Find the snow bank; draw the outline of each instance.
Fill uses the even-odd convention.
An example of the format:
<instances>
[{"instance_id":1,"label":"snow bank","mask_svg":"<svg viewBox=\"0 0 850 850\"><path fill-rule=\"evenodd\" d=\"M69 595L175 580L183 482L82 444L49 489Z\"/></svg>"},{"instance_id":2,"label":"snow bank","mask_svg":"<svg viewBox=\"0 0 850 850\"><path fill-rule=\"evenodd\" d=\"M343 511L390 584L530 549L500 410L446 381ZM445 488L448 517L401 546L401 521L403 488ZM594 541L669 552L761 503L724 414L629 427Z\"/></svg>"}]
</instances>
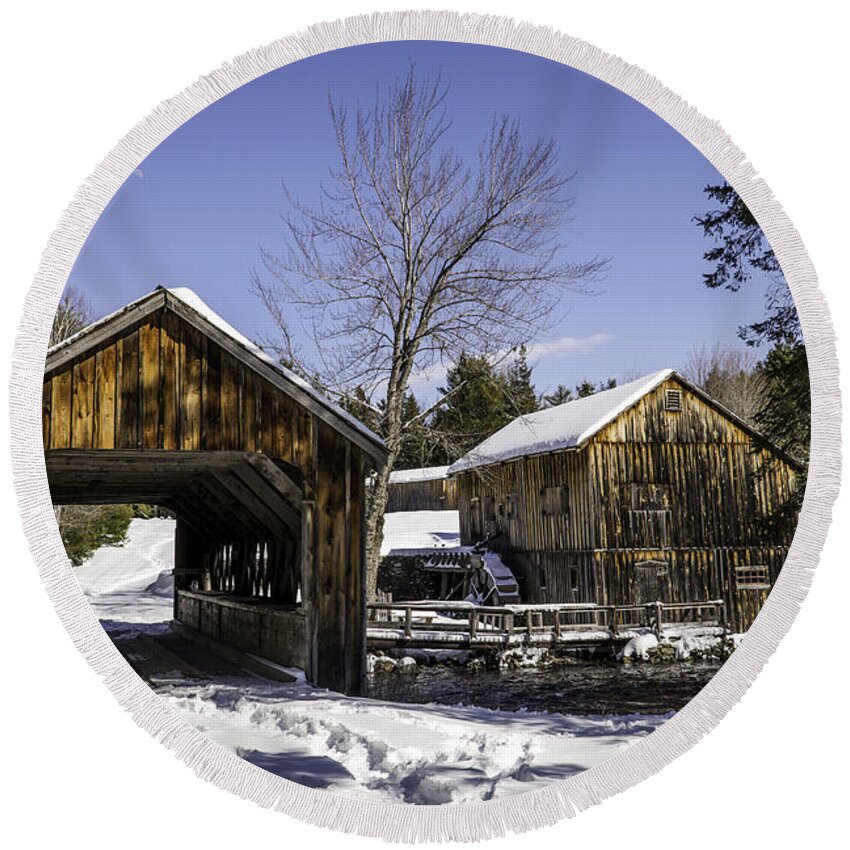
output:
<instances>
[{"instance_id":1,"label":"snow bank","mask_svg":"<svg viewBox=\"0 0 850 850\"><path fill-rule=\"evenodd\" d=\"M456 547L460 545L459 511L447 511L429 511L395 512L384 514L384 535L381 550L381 556L402 550L426 550Z\"/></svg>"},{"instance_id":2,"label":"snow bank","mask_svg":"<svg viewBox=\"0 0 850 850\"><path fill-rule=\"evenodd\" d=\"M622 651L621 657L625 659L635 659L645 661L649 659L649 651L657 647L659 642L654 633L647 633L632 637Z\"/></svg>"}]
</instances>

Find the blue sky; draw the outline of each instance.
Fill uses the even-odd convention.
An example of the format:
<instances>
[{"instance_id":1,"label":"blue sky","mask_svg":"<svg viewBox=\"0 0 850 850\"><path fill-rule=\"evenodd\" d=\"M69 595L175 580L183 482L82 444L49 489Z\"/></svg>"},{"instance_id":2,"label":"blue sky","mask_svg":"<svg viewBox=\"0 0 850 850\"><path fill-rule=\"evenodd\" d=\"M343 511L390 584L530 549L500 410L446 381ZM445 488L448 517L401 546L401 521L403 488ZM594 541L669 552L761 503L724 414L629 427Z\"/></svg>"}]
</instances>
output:
<instances>
[{"instance_id":1,"label":"blue sky","mask_svg":"<svg viewBox=\"0 0 850 850\"><path fill-rule=\"evenodd\" d=\"M272 72L218 101L181 127L144 160L111 201L91 233L72 270L68 282L84 293L99 317L160 285L189 287L241 332L256 339L273 331L259 301L249 293L250 269L260 267L260 246L275 252L283 243L282 217L289 207L280 185L285 182L294 196L309 202L339 158L328 114L328 95L346 103L372 102L376 87L405 72L410 60L424 73L440 70L451 85L448 106L453 123L449 140L462 155L473 157L493 113L516 115L529 142L541 136L557 140L563 169L578 172L570 188L575 198L574 219L563 236L570 257L610 256L610 268L597 296L566 295L564 318L531 347L537 389L683 366L695 345L740 346L736 329L761 317L766 280L756 280L737 293L707 290L702 284L707 244L691 217L705 208L704 186L722 179L706 159L665 122L624 94L583 73L539 57L498 48L436 42L395 42L344 49L301 61ZM442 377L438 371L416 383L417 394L429 398Z\"/></svg>"}]
</instances>

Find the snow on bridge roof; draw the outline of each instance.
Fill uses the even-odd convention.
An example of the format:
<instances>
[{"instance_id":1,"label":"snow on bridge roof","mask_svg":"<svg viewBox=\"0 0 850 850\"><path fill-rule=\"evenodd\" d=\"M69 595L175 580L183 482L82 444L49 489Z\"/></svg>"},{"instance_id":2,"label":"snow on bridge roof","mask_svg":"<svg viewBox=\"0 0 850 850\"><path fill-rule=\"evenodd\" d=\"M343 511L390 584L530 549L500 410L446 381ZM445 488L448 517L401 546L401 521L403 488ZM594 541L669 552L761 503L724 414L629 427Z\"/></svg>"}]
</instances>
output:
<instances>
[{"instance_id":1,"label":"snow on bridge roof","mask_svg":"<svg viewBox=\"0 0 850 850\"><path fill-rule=\"evenodd\" d=\"M438 480L447 477L449 466L433 466L421 468L398 470L391 473L389 481L390 484L401 484L425 481Z\"/></svg>"},{"instance_id":2,"label":"snow on bridge roof","mask_svg":"<svg viewBox=\"0 0 850 850\"><path fill-rule=\"evenodd\" d=\"M664 369L623 385L553 407L519 417L485 440L450 466L448 470L449 475L468 469L521 457L580 446L644 396L676 373L671 369Z\"/></svg>"}]
</instances>

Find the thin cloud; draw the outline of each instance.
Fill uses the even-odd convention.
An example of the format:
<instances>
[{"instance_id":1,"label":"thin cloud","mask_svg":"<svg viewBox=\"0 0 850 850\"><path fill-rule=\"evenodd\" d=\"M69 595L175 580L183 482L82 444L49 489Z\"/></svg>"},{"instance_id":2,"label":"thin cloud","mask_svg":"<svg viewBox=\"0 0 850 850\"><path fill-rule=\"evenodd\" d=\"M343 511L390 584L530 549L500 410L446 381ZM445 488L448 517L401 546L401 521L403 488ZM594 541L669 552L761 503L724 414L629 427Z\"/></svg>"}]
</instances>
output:
<instances>
[{"instance_id":1,"label":"thin cloud","mask_svg":"<svg viewBox=\"0 0 850 850\"><path fill-rule=\"evenodd\" d=\"M608 333L596 333L585 337L566 336L553 340L532 343L526 346L528 360L534 365L543 359L553 355L588 352L613 339L613 335ZM414 390L418 388L433 387L445 382L450 364L436 363L426 369L417 372L411 375L410 382L410 388ZM495 352L494 359L498 361L508 354L507 350Z\"/></svg>"}]
</instances>

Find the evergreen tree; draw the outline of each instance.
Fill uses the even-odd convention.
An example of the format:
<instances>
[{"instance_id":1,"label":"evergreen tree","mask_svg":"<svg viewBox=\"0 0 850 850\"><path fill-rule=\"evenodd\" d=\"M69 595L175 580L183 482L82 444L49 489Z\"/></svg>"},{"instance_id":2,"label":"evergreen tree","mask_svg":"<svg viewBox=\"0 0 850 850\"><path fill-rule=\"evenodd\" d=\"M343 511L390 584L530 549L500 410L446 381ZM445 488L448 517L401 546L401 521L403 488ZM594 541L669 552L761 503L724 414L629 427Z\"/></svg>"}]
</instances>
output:
<instances>
[{"instance_id":1,"label":"evergreen tree","mask_svg":"<svg viewBox=\"0 0 850 850\"><path fill-rule=\"evenodd\" d=\"M542 397L542 407L547 408L561 405L573 400L575 397L572 390L564 384L559 384L553 392L546 394Z\"/></svg>"},{"instance_id":2,"label":"evergreen tree","mask_svg":"<svg viewBox=\"0 0 850 850\"><path fill-rule=\"evenodd\" d=\"M596 387L593 383L586 379L584 379L577 385L575 390L577 398L584 398L594 394L596 391Z\"/></svg>"},{"instance_id":3,"label":"evergreen tree","mask_svg":"<svg viewBox=\"0 0 850 850\"><path fill-rule=\"evenodd\" d=\"M496 431L514 419L516 415L509 401L510 394L505 373L497 373L486 357L470 355L463 353L448 371L446 386L440 389L441 394L448 396L446 403L435 412L431 420L431 427L435 441L439 447L436 453L441 463L451 463Z\"/></svg>"},{"instance_id":4,"label":"evergreen tree","mask_svg":"<svg viewBox=\"0 0 850 850\"><path fill-rule=\"evenodd\" d=\"M407 469L424 467L436 464L435 455L436 448L431 430L421 407L414 394L408 393L405 398L403 406L403 413L406 425L402 433L402 445L396 465L396 469Z\"/></svg>"},{"instance_id":5,"label":"evergreen tree","mask_svg":"<svg viewBox=\"0 0 850 850\"><path fill-rule=\"evenodd\" d=\"M532 381L532 370L527 361L527 350L525 345L521 345L515 358L508 367L505 374L506 386L508 396L507 401L509 408L513 410L515 417L536 411L539 407L536 393Z\"/></svg>"},{"instance_id":6,"label":"evergreen tree","mask_svg":"<svg viewBox=\"0 0 850 850\"><path fill-rule=\"evenodd\" d=\"M371 404L363 387L358 385L352 390L345 394L340 400L340 406L349 413L373 431L380 434L381 430L381 413Z\"/></svg>"},{"instance_id":7,"label":"evergreen tree","mask_svg":"<svg viewBox=\"0 0 850 850\"><path fill-rule=\"evenodd\" d=\"M800 485L792 498L772 517L768 517L768 524L789 530L793 527L803 496L811 436L809 379L806 353L798 314L777 258L755 217L730 184L706 186L705 193L717 206L694 220L716 244L702 255L714 268L703 276L706 287L737 291L758 272L767 275L771 281L765 300L765 314L762 320L740 328L739 335L752 347L770 347L758 368L766 381L759 405L753 416L756 425L768 439L804 464Z\"/></svg>"},{"instance_id":8,"label":"evergreen tree","mask_svg":"<svg viewBox=\"0 0 850 850\"><path fill-rule=\"evenodd\" d=\"M572 389L560 383L553 392L543 396L541 401L544 408L552 407L572 401L578 398L584 398L599 392L617 387L617 381L613 378L609 378L595 385L588 379L583 380Z\"/></svg>"}]
</instances>

